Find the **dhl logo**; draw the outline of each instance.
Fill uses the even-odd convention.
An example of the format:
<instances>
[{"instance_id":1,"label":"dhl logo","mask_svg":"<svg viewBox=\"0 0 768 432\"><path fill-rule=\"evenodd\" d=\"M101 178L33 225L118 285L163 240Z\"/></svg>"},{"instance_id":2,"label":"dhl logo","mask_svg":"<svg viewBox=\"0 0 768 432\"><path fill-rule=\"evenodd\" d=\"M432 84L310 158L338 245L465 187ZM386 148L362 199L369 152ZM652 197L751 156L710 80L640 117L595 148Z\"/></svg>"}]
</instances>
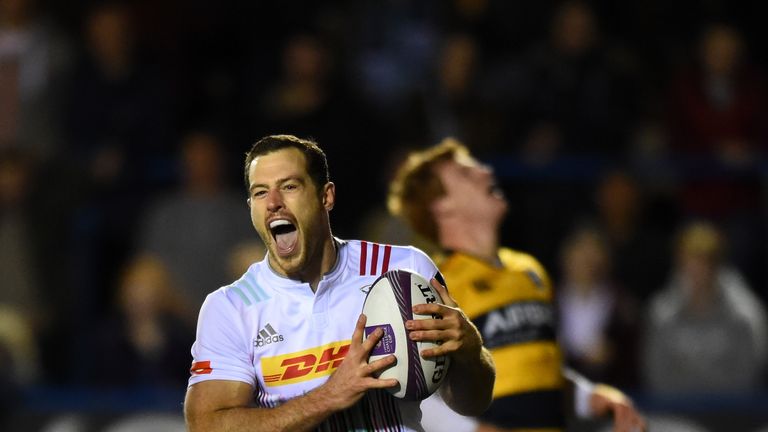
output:
<instances>
[{"instance_id":1,"label":"dhl logo","mask_svg":"<svg viewBox=\"0 0 768 432\"><path fill-rule=\"evenodd\" d=\"M261 366L265 384L270 387L285 385L301 382L329 375L339 366L349 350L350 340L333 342L333 343L299 352L272 357L261 358Z\"/></svg>"}]
</instances>

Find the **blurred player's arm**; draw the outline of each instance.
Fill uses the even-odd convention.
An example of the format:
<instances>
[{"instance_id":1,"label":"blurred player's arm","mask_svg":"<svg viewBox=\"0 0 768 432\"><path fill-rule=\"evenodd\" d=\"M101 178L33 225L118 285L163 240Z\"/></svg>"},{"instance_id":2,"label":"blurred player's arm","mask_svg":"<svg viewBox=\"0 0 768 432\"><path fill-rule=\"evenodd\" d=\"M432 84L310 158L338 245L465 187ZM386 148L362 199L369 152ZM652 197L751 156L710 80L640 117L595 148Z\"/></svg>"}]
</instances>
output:
<instances>
[{"instance_id":1,"label":"blurred player's arm","mask_svg":"<svg viewBox=\"0 0 768 432\"><path fill-rule=\"evenodd\" d=\"M604 384L594 384L573 370L566 368L562 371L568 386L569 409L576 417L587 418L596 418L612 417L614 425L613 430L617 432L640 432L646 430L646 423L644 419L634 406L630 398L618 389Z\"/></svg>"}]
</instances>

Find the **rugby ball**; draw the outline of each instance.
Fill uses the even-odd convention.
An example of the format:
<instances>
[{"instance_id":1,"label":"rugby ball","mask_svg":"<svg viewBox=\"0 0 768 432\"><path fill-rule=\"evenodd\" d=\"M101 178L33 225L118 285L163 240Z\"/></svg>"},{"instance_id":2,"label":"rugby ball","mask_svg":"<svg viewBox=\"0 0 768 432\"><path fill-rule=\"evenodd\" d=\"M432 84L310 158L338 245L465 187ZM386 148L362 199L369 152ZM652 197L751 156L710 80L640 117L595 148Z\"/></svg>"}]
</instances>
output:
<instances>
[{"instance_id":1,"label":"rugby ball","mask_svg":"<svg viewBox=\"0 0 768 432\"><path fill-rule=\"evenodd\" d=\"M376 376L380 378L393 378L398 380L399 385L388 389L395 397L407 400L422 400L436 391L447 374L449 363L448 356L424 358L419 354L422 350L437 346L440 342L414 341L410 340L405 325L406 320L431 319L441 319L441 316L417 315L412 312L412 305L430 303L442 303L442 299L426 279L414 272L400 269L387 271L379 277L369 289L362 311L367 318L364 334L364 340L378 328L382 328L384 332L383 336L371 351L369 363L394 353L397 360L393 365L379 372Z\"/></svg>"}]
</instances>

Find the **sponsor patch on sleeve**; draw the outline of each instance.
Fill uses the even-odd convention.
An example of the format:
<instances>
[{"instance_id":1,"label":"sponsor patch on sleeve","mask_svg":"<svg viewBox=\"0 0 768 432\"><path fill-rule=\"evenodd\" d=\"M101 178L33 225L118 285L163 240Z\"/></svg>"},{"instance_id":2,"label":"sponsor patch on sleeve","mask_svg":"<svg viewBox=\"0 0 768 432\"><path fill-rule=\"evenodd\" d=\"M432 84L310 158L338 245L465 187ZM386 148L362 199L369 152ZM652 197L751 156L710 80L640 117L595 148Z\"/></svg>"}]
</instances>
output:
<instances>
[{"instance_id":1,"label":"sponsor patch on sleeve","mask_svg":"<svg viewBox=\"0 0 768 432\"><path fill-rule=\"evenodd\" d=\"M213 370L211 367L211 361L199 361L193 363L190 369L191 376L196 376L210 374Z\"/></svg>"}]
</instances>

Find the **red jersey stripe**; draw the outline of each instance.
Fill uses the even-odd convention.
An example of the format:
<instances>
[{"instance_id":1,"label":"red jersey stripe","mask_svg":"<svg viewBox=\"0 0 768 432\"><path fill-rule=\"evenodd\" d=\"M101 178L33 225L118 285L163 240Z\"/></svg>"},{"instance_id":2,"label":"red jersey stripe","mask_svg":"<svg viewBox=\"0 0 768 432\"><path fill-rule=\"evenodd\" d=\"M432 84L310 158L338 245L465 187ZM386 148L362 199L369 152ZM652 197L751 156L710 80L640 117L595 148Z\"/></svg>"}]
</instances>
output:
<instances>
[{"instance_id":1,"label":"red jersey stripe","mask_svg":"<svg viewBox=\"0 0 768 432\"><path fill-rule=\"evenodd\" d=\"M374 243L371 245L373 246L371 263L370 268L370 275L376 275L377 273L378 256L379 250L379 245Z\"/></svg>"},{"instance_id":2,"label":"red jersey stripe","mask_svg":"<svg viewBox=\"0 0 768 432\"><path fill-rule=\"evenodd\" d=\"M391 251L391 245L386 245L384 249L384 253L382 267L382 273L384 273L388 271L388 267L390 259Z\"/></svg>"},{"instance_id":3,"label":"red jersey stripe","mask_svg":"<svg viewBox=\"0 0 768 432\"><path fill-rule=\"evenodd\" d=\"M365 241L361 241L361 245L360 266L360 275L365 275L367 256L367 242Z\"/></svg>"}]
</instances>

